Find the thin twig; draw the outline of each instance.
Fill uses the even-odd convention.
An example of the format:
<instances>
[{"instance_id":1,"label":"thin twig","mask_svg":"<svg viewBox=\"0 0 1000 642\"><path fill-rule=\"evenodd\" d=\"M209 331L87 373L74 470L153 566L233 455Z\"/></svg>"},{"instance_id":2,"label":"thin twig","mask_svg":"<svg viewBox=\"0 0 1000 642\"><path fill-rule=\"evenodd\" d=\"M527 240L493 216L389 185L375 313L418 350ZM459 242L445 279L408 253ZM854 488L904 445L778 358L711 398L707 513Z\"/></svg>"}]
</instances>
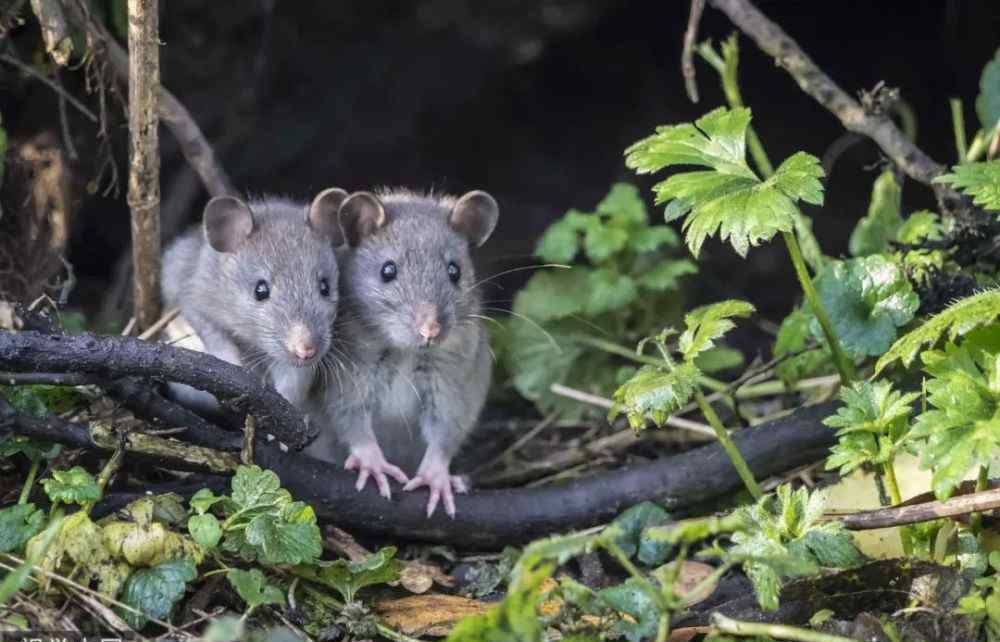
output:
<instances>
[{"instance_id":1,"label":"thin twig","mask_svg":"<svg viewBox=\"0 0 1000 642\"><path fill-rule=\"evenodd\" d=\"M138 338L142 340L152 340L170 323L180 314L180 308L172 308L164 313L157 321L139 335Z\"/></svg>"},{"instance_id":2,"label":"thin twig","mask_svg":"<svg viewBox=\"0 0 1000 642\"><path fill-rule=\"evenodd\" d=\"M13 56L6 54L0 54L0 60L17 68L24 73L43 83L60 96L64 98L71 104L84 116L94 123L98 122L97 116L80 101L69 93L58 83L52 80L40 73L32 67L22 62Z\"/></svg>"},{"instance_id":3,"label":"thin twig","mask_svg":"<svg viewBox=\"0 0 1000 642\"><path fill-rule=\"evenodd\" d=\"M575 389L555 382L549 389L552 393L609 410L615 404L612 400L596 395ZM672 415L665 420L663 424L673 427L715 437L715 432L710 426Z\"/></svg>"},{"instance_id":4,"label":"thin twig","mask_svg":"<svg viewBox=\"0 0 1000 642\"><path fill-rule=\"evenodd\" d=\"M851 530L867 530L928 521L941 518L958 516L1000 508L1000 488L954 497L947 500L926 502L926 503L865 511L846 515L839 515L834 518L844 523L845 527Z\"/></svg>"},{"instance_id":5,"label":"thin twig","mask_svg":"<svg viewBox=\"0 0 1000 642\"><path fill-rule=\"evenodd\" d=\"M693 60L693 54L698 35L699 24L705 7L705 0L691 0L691 9L683 43L682 58L682 71L688 96L692 102L698 103L699 99L696 76L696 70Z\"/></svg>"},{"instance_id":6,"label":"thin twig","mask_svg":"<svg viewBox=\"0 0 1000 642\"><path fill-rule=\"evenodd\" d=\"M961 198L950 188L940 183L933 183L933 179L944 172L945 168L914 145L896 126L888 116L867 114L859 103L827 76L784 30L768 18L749 0L711 0L711 5L726 14L738 28L753 39L762 50L769 55L794 78L802 89L838 118L846 129L865 135L875 141L887 156L909 176L922 183L933 187L940 201Z\"/></svg>"}]
</instances>

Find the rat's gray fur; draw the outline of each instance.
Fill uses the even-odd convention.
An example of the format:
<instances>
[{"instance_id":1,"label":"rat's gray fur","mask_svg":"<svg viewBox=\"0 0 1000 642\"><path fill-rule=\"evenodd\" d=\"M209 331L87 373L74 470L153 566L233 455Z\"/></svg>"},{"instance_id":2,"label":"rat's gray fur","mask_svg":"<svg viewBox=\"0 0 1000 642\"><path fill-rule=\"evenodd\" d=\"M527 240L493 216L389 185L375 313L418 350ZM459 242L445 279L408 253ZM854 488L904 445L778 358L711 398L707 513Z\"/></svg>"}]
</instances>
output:
<instances>
[{"instance_id":1,"label":"rat's gray fur","mask_svg":"<svg viewBox=\"0 0 1000 642\"><path fill-rule=\"evenodd\" d=\"M253 230L232 253L216 251L210 244L202 226L188 232L169 246L163 258L162 296L167 307L177 306L204 343L207 353L258 372L293 404L302 406L318 371L325 377L333 372L332 355L328 352L332 339L332 326L338 310L338 267L330 235L307 224L309 205L280 198L264 198L247 202L253 218ZM289 330L298 323L310 331L316 340L317 356L304 365L290 354L284 343ZM212 395L186 387L173 386L172 391L184 402L207 409L216 407ZM270 299L257 302L253 290L260 279L270 284ZM327 278L331 290L328 297L320 296L319 279Z\"/></svg>"},{"instance_id":2,"label":"rat's gray fur","mask_svg":"<svg viewBox=\"0 0 1000 642\"><path fill-rule=\"evenodd\" d=\"M379 191L387 222L341 255L341 308L335 340L345 356L348 372L335 383L336 391L328 395L329 424L306 452L323 460L342 462L348 450L375 436L389 461L412 472L422 459L433 455L449 462L475 424L486 397L491 375L491 360L486 333L480 323L481 304L470 253L470 239L449 225L449 216L457 200L451 197L419 194L401 190ZM428 303L437 307L441 333L438 342L425 347L418 332L415 307ZM399 267L396 279L388 283L382 282L381 267L391 259ZM451 282L446 267L453 260L462 270L458 283Z\"/></svg>"}]
</instances>

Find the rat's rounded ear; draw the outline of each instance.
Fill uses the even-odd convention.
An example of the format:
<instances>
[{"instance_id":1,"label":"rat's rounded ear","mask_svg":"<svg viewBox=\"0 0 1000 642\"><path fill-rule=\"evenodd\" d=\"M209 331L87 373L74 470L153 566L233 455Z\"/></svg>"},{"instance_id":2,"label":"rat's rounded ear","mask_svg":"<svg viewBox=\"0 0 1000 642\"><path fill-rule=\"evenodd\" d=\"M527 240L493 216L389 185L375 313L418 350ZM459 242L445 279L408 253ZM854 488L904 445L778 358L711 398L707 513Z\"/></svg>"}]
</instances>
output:
<instances>
[{"instance_id":1,"label":"rat's rounded ear","mask_svg":"<svg viewBox=\"0 0 1000 642\"><path fill-rule=\"evenodd\" d=\"M205 207L203 218L203 224L206 238L213 249L219 252L229 253L233 252L253 233L254 223L252 213L248 205L240 199L230 196L222 196L211 199Z\"/></svg>"},{"instance_id":2,"label":"rat's rounded ear","mask_svg":"<svg viewBox=\"0 0 1000 642\"><path fill-rule=\"evenodd\" d=\"M348 194L345 190L338 188L329 188L319 193L313 200L307 212L306 222L309 227L330 240L334 246L340 246L344 241L344 236L340 225L338 213L343 202L348 198Z\"/></svg>"},{"instance_id":3,"label":"rat's rounded ear","mask_svg":"<svg viewBox=\"0 0 1000 642\"><path fill-rule=\"evenodd\" d=\"M340 205L339 216L341 228L348 243L352 248L359 245L362 240L383 226L387 221L387 216L382 202L374 195L368 192L354 192Z\"/></svg>"},{"instance_id":4,"label":"rat's rounded ear","mask_svg":"<svg viewBox=\"0 0 1000 642\"><path fill-rule=\"evenodd\" d=\"M466 193L456 202L449 216L449 223L451 227L468 238L471 243L478 247L482 245L489 237L497 224L499 213L498 205L495 199L485 191L476 190Z\"/></svg>"}]
</instances>

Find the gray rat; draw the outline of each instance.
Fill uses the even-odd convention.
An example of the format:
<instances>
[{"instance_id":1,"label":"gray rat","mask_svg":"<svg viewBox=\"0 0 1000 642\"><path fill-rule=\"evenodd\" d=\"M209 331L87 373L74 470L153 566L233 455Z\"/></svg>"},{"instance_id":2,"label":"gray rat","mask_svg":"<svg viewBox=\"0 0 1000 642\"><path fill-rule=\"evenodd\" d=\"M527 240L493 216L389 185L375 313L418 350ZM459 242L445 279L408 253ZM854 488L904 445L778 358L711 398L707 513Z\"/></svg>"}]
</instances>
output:
<instances>
[{"instance_id":1,"label":"gray rat","mask_svg":"<svg viewBox=\"0 0 1000 642\"><path fill-rule=\"evenodd\" d=\"M346 468L358 471L358 491L373 476L383 496L390 497L387 475L404 484L404 491L426 486L431 490L426 513L431 516L440 500L450 516L455 516L454 492L466 492L462 479L449 473L450 461L475 424L486 397L491 375L491 359L486 333L480 322L481 306L469 246L481 246L491 234L498 219L498 204L487 192L472 191L457 199L390 189L376 194L355 192L340 207L340 223L348 245L341 257L341 309L336 328L336 342L342 349L348 374L335 381L336 393L327 395L327 416L331 424L306 451L314 456L331 462L347 451ZM411 480L399 466L417 467Z\"/></svg>"},{"instance_id":2,"label":"gray rat","mask_svg":"<svg viewBox=\"0 0 1000 642\"><path fill-rule=\"evenodd\" d=\"M182 315L201 338L207 353L260 374L294 405L303 406L318 368L325 374L332 371L330 348L334 321L338 310L338 269L334 247L343 243L337 213L348 193L333 187L318 194L309 205L276 198L245 201L229 196L213 198L205 207L202 228L192 230L171 244L163 256L162 296L167 307L180 307ZM183 402L209 411L218 405L211 394L175 383L170 390Z\"/></svg>"}]
</instances>

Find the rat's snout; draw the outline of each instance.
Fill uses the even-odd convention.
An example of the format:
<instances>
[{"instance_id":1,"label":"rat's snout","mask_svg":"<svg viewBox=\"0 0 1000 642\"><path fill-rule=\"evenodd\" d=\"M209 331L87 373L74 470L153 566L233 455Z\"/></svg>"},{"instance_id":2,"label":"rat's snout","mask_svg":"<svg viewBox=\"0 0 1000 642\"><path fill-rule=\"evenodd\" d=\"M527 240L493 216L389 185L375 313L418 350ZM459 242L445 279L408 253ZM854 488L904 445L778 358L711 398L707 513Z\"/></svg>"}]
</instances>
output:
<instances>
[{"instance_id":1,"label":"rat's snout","mask_svg":"<svg viewBox=\"0 0 1000 642\"><path fill-rule=\"evenodd\" d=\"M430 344L442 334L442 328L438 307L428 303L422 303L415 306L415 324L417 333L426 345Z\"/></svg>"},{"instance_id":2,"label":"rat's snout","mask_svg":"<svg viewBox=\"0 0 1000 642\"><path fill-rule=\"evenodd\" d=\"M312 332L304 325L300 323L296 323L291 326L286 337L285 346L289 353L297 359L301 361L307 361L315 357L318 351L318 341Z\"/></svg>"}]
</instances>

